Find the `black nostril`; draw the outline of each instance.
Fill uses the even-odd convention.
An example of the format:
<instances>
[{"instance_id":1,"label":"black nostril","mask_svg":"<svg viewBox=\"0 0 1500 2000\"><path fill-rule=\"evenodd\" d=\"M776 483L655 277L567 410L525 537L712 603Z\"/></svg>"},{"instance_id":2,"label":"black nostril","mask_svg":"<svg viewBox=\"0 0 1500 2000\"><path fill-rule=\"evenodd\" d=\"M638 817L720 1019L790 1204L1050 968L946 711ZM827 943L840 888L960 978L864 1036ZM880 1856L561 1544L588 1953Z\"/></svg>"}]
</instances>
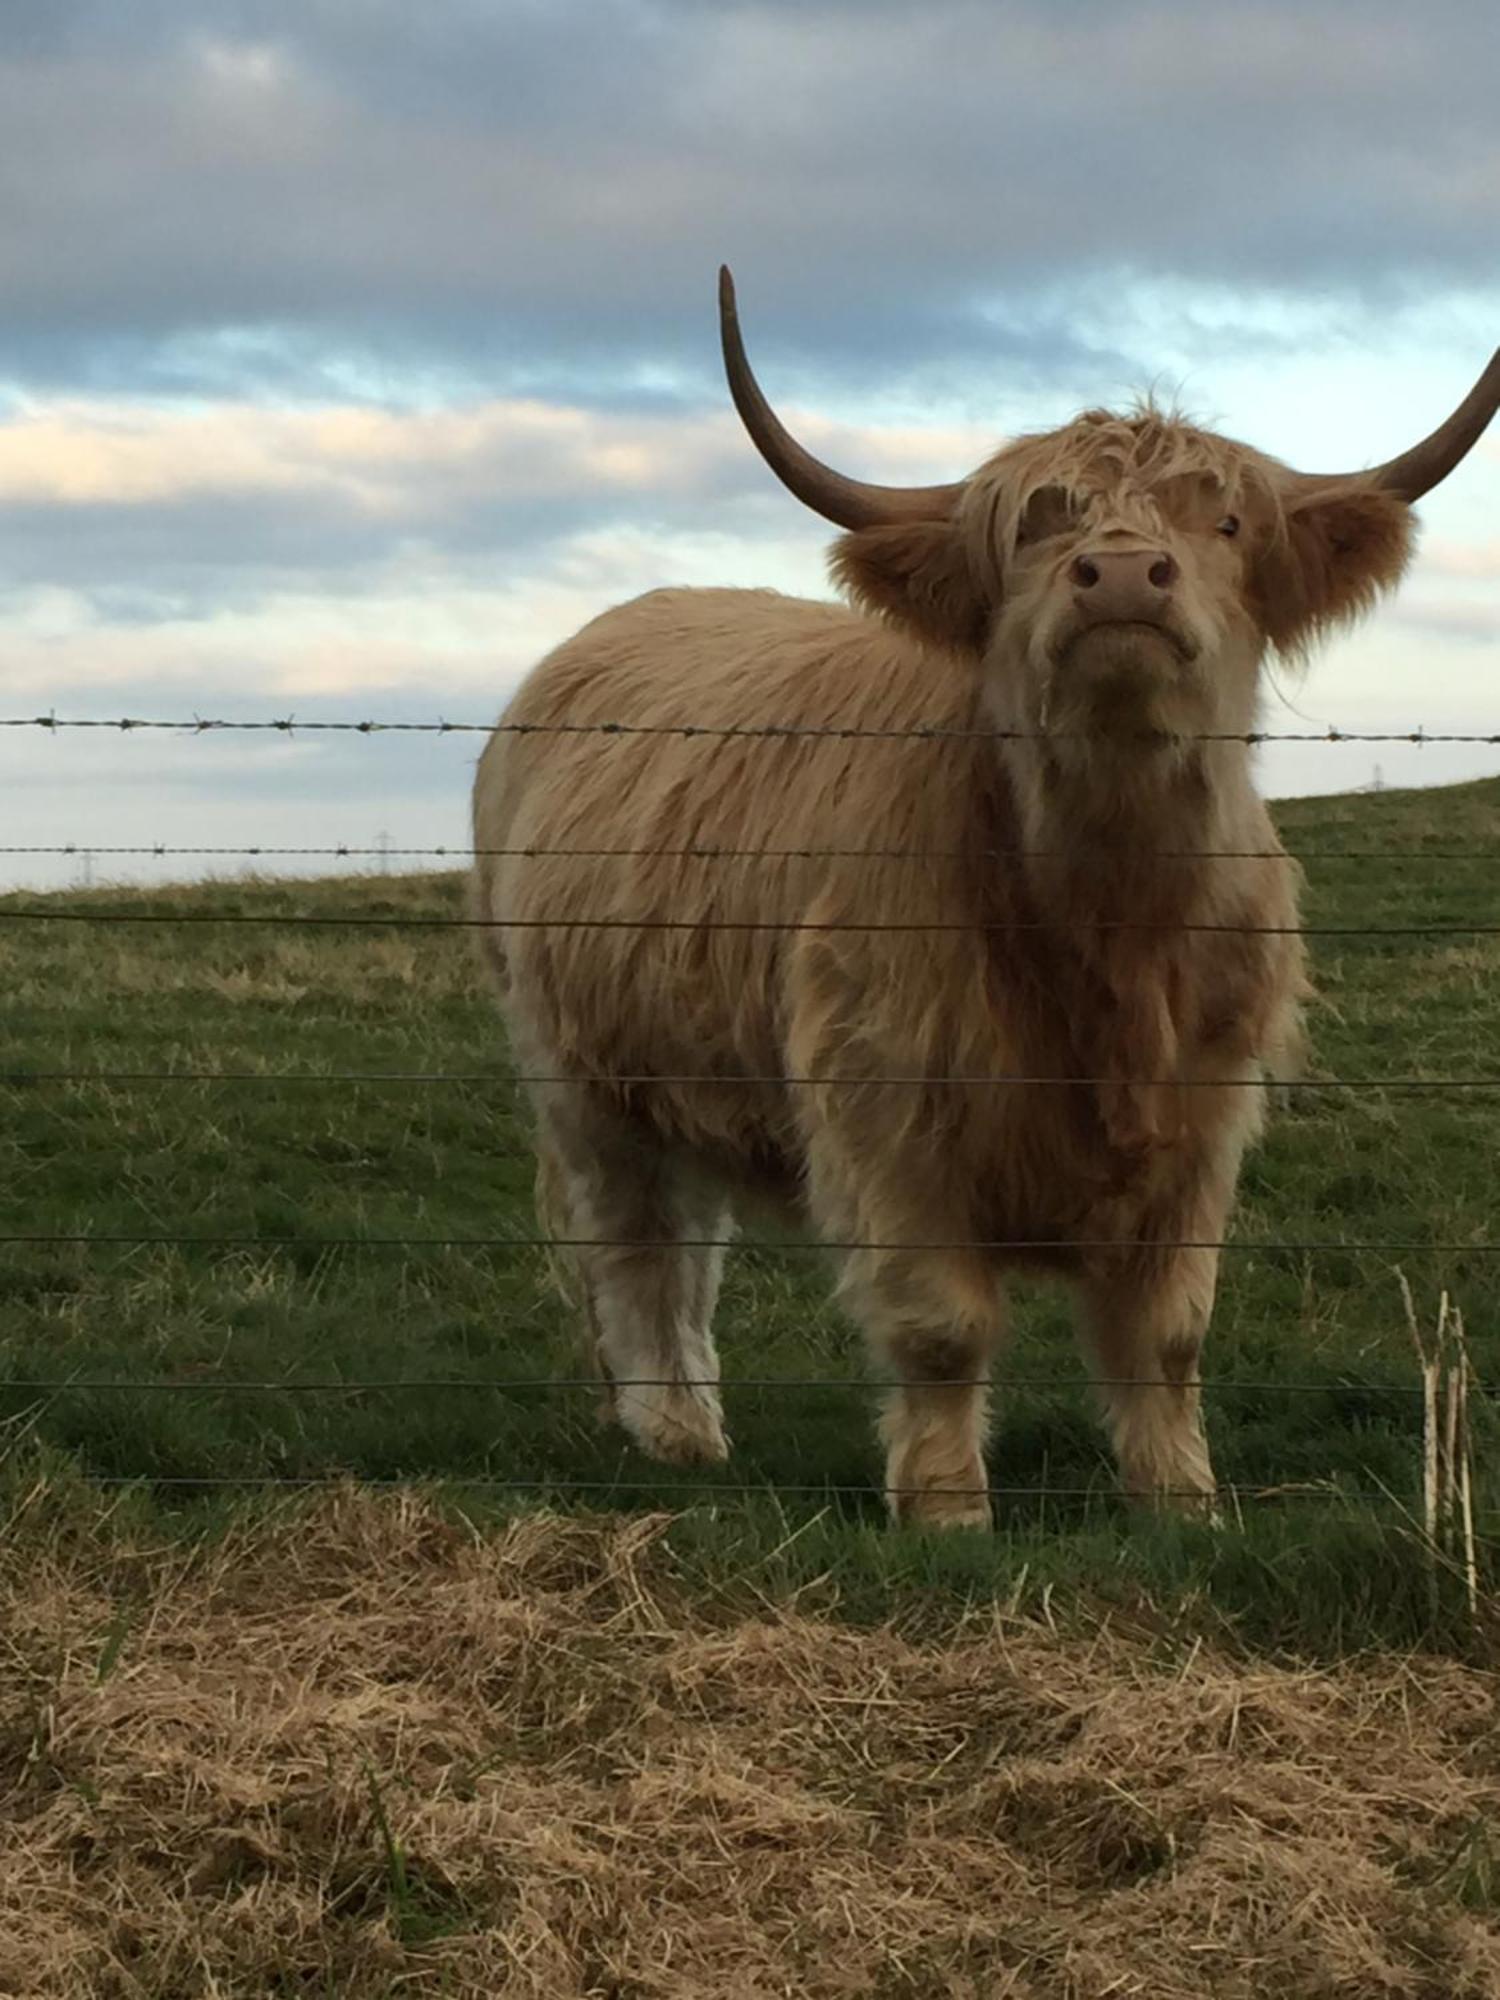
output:
<instances>
[{"instance_id":1,"label":"black nostril","mask_svg":"<svg viewBox=\"0 0 1500 2000\"><path fill-rule=\"evenodd\" d=\"M1072 580L1082 588L1090 588L1100 581L1100 572L1096 564L1087 557L1081 556L1075 559L1071 567Z\"/></svg>"},{"instance_id":2,"label":"black nostril","mask_svg":"<svg viewBox=\"0 0 1500 2000\"><path fill-rule=\"evenodd\" d=\"M1169 555L1163 554L1154 561L1148 571L1148 580L1157 589L1164 590L1170 587L1177 577L1177 565Z\"/></svg>"}]
</instances>

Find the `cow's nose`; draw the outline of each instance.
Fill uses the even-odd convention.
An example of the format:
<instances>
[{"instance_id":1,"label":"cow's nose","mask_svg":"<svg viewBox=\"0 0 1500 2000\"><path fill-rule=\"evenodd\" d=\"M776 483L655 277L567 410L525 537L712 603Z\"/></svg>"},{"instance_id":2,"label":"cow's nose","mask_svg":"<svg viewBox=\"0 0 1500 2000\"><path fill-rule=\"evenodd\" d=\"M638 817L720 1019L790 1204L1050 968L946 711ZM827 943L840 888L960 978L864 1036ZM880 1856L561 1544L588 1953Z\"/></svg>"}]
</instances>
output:
<instances>
[{"instance_id":1,"label":"cow's nose","mask_svg":"<svg viewBox=\"0 0 1500 2000\"><path fill-rule=\"evenodd\" d=\"M1091 622L1122 620L1159 620L1167 609L1178 573L1177 564L1167 552L1147 548L1124 551L1100 549L1080 554L1072 561L1070 576L1078 609Z\"/></svg>"}]
</instances>

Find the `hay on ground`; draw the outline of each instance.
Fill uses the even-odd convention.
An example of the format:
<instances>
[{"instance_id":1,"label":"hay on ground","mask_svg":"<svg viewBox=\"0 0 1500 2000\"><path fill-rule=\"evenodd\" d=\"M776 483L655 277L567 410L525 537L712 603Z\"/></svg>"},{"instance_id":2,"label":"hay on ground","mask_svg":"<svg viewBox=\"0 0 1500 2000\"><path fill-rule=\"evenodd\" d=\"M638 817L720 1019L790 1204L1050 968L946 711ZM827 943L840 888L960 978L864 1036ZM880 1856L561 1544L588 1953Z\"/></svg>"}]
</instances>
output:
<instances>
[{"instance_id":1,"label":"hay on ground","mask_svg":"<svg viewBox=\"0 0 1500 2000\"><path fill-rule=\"evenodd\" d=\"M1246 1664L1206 1648L1172 1660L1140 1638L994 1616L937 1645L772 1610L744 1623L709 1614L674 1582L667 1520L530 1517L475 1535L418 1500L346 1492L192 1552L13 1524L0 1563L0 1994L81 2000L330 1994L617 2000L1092 2000L1137 1995L1154 2000L1492 2000L1500 1991L1500 1754L1493 1678L1451 1662L1414 1659L1315 1672Z\"/></svg>"}]
</instances>

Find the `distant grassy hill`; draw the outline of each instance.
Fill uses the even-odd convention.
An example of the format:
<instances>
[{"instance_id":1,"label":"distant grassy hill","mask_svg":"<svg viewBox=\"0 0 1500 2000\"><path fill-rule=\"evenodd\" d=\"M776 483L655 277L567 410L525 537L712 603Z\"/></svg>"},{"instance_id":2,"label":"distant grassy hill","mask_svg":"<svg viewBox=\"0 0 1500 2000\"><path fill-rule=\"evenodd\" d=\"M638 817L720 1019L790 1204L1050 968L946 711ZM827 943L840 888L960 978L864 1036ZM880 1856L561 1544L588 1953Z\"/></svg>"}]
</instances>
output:
<instances>
[{"instance_id":1,"label":"distant grassy hill","mask_svg":"<svg viewBox=\"0 0 1500 2000\"><path fill-rule=\"evenodd\" d=\"M15 910L381 919L459 913L461 877L445 874L0 897L0 982L7 1033L0 1139L0 1224L7 1233L87 1235L98 1241L0 1246L0 1421L94 1474L180 1481L331 1476L537 1481L557 1497L635 1506L671 1499L679 1481L595 1426L589 1390L472 1386L580 1373L570 1329L535 1247L327 1247L326 1238L533 1236L528 1139L497 1021L464 930L276 923L94 924L16 920ZM1073 1488L1068 1499L1019 1494L1002 1505L1010 1559L983 1541L953 1551L867 1531L879 1521L878 1465L859 1342L827 1300L827 1274L814 1256L750 1251L733 1257L718 1329L728 1377L828 1377L831 1387L728 1389L735 1460L708 1488L794 1488L779 1504L731 1490L696 1527L709 1568L736 1535L763 1552L803 1528L788 1561L882 1593L895 1573L993 1583L1019 1566L1106 1583L1123 1569L1209 1591L1271 1636L1409 1638L1426 1628L1425 1582L1395 1530L1419 1489L1420 1400L1394 1269L1401 1265L1428 1316L1445 1287L1465 1311L1481 1376L1500 1382L1500 1174L1500 1089L1295 1091L1246 1173L1236 1235L1275 1246L1340 1241L1446 1246L1372 1251L1255 1248L1229 1254L1207 1361L1215 1460L1222 1479L1280 1496L1247 1504L1243 1534L1125 1527L1058 1292L1024 1290L1001 1382L992 1466L998 1486ZM1298 801L1277 808L1285 839L1307 861L1306 920L1352 934L1316 936L1312 1077L1500 1079L1500 938L1462 929L1500 922L1500 780L1438 790ZM231 1073L223 1082L16 1081L56 1070ZM318 1080L330 1072L463 1073L461 1082ZM1500 1479L1492 1455L1481 1471L1480 1512L1494 1523ZM108 1240L180 1235L239 1239L223 1246Z\"/></svg>"}]
</instances>

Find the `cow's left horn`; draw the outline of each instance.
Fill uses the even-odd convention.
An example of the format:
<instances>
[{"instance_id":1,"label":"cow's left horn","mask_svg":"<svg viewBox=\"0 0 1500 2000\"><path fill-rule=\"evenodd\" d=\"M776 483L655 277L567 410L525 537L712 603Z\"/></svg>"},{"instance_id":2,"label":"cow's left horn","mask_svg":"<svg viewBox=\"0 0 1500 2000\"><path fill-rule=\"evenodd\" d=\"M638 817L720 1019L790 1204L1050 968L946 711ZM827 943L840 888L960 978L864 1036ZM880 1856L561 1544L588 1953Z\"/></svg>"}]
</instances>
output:
<instances>
[{"instance_id":1,"label":"cow's left horn","mask_svg":"<svg viewBox=\"0 0 1500 2000\"><path fill-rule=\"evenodd\" d=\"M837 526L854 529L904 521L941 519L952 511L963 484L913 488L887 487L851 479L818 460L792 437L771 409L750 368L740 332L733 281L727 266L721 266L719 281L720 320L724 361L733 400L749 435L770 468L797 498Z\"/></svg>"},{"instance_id":2,"label":"cow's left horn","mask_svg":"<svg viewBox=\"0 0 1500 2000\"><path fill-rule=\"evenodd\" d=\"M1345 475L1313 475L1310 484L1317 486L1358 482L1379 487L1412 504L1444 480L1477 442L1500 407L1500 348L1497 352L1465 400L1440 427L1420 443L1381 466Z\"/></svg>"}]
</instances>

